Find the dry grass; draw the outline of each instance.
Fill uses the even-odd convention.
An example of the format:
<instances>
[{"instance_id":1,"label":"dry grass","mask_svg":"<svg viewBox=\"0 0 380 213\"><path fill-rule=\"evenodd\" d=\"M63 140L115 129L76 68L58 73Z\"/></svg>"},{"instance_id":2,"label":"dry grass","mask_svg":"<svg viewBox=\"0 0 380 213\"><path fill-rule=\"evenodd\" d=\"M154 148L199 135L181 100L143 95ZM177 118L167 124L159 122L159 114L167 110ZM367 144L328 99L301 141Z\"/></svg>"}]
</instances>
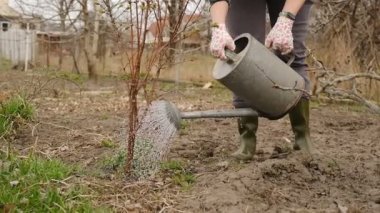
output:
<instances>
[{"instance_id":1,"label":"dry grass","mask_svg":"<svg viewBox=\"0 0 380 213\"><path fill-rule=\"evenodd\" d=\"M198 52L194 54L188 54L184 55L182 61L178 66L174 66L170 68L163 69L160 76L164 79L175 80L176 78L176 72L179 71L179 80L184 81L198 81L205 82L213 80L212 77L212 70L215 60L208 54L203 54ZM97 66L99 74L105 76L115 76L124 75L129 72L124 71L124 67L128 60L124 57L117 55L108 54L104 61L98 60ZM68 71L75 71L74 67L74 63L73 59L71 55L68 54L64 56L62 67L61 70ZM59 65L58 60L58 53L50 53L50 68L54 69L58 69ZM35 63L39 67L46 67L47 65L46 53L40 53ZM82 73L86 73L87 66L84 54L82 54L78 60L79 68Z\"/></svg>"},{"instance_id":2,"label":"dry grass","mask_svg":"<svg viewBox=\"0 0 380 213\"><path fill-rule=\"evenodd\" d=\"M361 73L364 71L359 62L360 59L354 56L354 51L352 47L346 44L346 41L339 37L335 37L333 42L329 45L325 43L321 43L320 41L310 41L308 44L313 53L327 68L335 71L340 74L350 74ZM358 80L358 88L365 97L369 99L374 100L378 102L380 101L380 83L373 80L360 79L362 80ZM343 88L352 86L347 83L341 83ZM310 73L312 81L316 72L312 71Z\"/></svg>"},{"instance_id":3,"label":"dry grass","mask_svg":"<svg viewBox=\"0 0 380 213\"><path fill-rule=\"evenodd\" d=\"M358 73L363 71L359 64L359 60L354 55L353 48L347 45L345 40L338 37L334 41L329 44L318 41L309 41L308 44L309 47L317 57L328 68L334 70L342 74L349 74ZM212 71L215 60L209 54L196 53L183 56L183 62L176 66L162 70L160 76L162 79L175 80L177 79L177 73L179 73L178 79L181 81L206 82L214 80L212 76ZM116 76L125 75L123 64L127 64L127 59L119 55L107 54L105 61L99 60L97 65L99 74L105 76ZM365 97L378 102L380 101L380 83L375 81L367 80L360 80L359 90L365 95ZM73 72L74 68L73 58L69 55L64 56L62 70ZM51 68L58 68L58 54L52 53L50 57L50 64ZM86 73L86 61L83 54L78 60L79 67L82 73ZM46 54L41 53L38 58L36 64L39 66L46 67ZM311 70L310 75L312 83L316 83L313 80L315 73ZM342 84L343 87L348 87L351 85L346 84Z\"/></svg>"}]
</instances>

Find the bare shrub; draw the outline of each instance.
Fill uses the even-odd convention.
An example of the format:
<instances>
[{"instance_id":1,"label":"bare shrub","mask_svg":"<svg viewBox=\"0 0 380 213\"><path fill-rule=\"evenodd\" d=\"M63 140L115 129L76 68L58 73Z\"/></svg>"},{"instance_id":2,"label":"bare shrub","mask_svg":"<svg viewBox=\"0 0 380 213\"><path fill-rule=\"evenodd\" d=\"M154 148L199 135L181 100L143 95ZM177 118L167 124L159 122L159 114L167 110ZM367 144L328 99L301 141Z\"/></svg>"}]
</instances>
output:
<instances>
[{"instance_id":1,"label":"bare shrub","mask_svg":"<svg viewBox=\"0 0 380 213\"><path fill-rule=\"evenodd\" d=\"M330 97L347 98L364 104L374 111L379 108L373 103L368 100L380 101L380 89L379 75L380 63L379 59L380 41L380 18L377 13L380 9L380 2L376 0L342 0L338 1L326 0L319 0L313 15L314 19L311 25L311 39L308 46L311 47L310 61L313 66L310 70L312 79L314 82L313 94L327 93Z\"/></svg>"},{"instance_id":2,"label":"bare shrub","mask_svg":"<svg viewBox=\"0 0 380 213\"><path fill-rule=\"evenodd\" d=\"M169 64L173 45L183 38L182 33L187 27L189 23L183 22L183 18L187 12L194 15L201 1L196 1L184 0L180 7L171 5L172 2L157 0L121 1L117 3L109 0L100 1L101 9L110 22L112 26L111 36L118 53L121 57L121 62L122 68L127 74L128 78L126 82L128 86L129 107L128 122L127 154L126 167L127 173L131 172L134 155L134 150L137 133L140 125L139 111L140 105L140 94L149 104L155 97L155 93L157 86L156 80L159 76L162 69ZM148 43L148 28L153 21L157 23L156 29L157 33ZM170 21L170 37L168 42L164 40L166 30L164 29L168 18ZM195 5L191 12L188 7L191 4ZM176 18L169 18L175 14ZM174 6L177 10L172 12Z\"/></svg>"}]
</instances>

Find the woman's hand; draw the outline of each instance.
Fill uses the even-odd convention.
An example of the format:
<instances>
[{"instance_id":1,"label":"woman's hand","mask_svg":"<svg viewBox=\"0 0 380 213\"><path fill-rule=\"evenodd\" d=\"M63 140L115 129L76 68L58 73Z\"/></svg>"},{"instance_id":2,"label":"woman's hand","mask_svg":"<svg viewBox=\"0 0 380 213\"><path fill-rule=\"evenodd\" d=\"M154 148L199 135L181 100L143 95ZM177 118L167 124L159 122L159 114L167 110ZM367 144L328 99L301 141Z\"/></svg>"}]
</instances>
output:
<instances>
[{"instance_id":1,"label":"woman's hand","mask_svg":"<svg viewBox=\"0 0 380 213\"><path fill-rule=\"evenodd\" d=\"M291 52L294 48L293 41L292 29L294 21L286 17L282 16L281 15L278 19L276 23L269 33L265 41L265 45L267 48L271 48L275 50L277 50L281 52L281 54L285 55Z\"/></svg>"},{"instance_id":2,"label":"woman's hand","mask_svg":"<svg viewBox=\"0 0 380 213\"><path fill-rule=\"evenodd\" d=\"M210 45L210 49L211 53L213 56L223 60L226 60L227 58L225 54L225 48L227 48L233 51L236 47L235 46L234 41L230 35L227 31L225 24L219 24L219 26L212 29L212 37Z\"/></svg>"}]
</instances>

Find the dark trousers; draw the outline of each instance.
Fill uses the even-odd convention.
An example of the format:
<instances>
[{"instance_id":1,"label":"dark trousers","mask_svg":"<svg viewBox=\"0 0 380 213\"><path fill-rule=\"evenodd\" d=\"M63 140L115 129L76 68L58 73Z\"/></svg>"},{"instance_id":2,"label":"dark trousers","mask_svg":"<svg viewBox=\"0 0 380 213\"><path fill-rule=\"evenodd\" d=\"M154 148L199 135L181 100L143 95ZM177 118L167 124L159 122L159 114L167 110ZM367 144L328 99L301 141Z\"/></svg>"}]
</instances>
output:
<instances>
[{"instance_id":1,"label":"dark trousers","mask_svg":"<svg viewBox=\"0 0 380 213\"><path fill-rule=\"evenodd\" d=\"M273 27L277 20L279 14L284 6L285 0L232 0L230 8L227 17L227 27L232 37L235 37L243 33L249 33L259 41L264 44L266 32L266 8L268 8L269 17L272 27ZM307 71L307 65L305 61L306 57L306 49L305 42L308 30L308 22L310 10L312 6L312 1L306 1L306 2L297 14L292 30L294 41L294 48L295 60L290 66L305 79L305 90L310 91L310 82ZM234 95L233 102L234 106L238 108L245 107L250 107L242 99Z\"/></svg>"}]
</instances>

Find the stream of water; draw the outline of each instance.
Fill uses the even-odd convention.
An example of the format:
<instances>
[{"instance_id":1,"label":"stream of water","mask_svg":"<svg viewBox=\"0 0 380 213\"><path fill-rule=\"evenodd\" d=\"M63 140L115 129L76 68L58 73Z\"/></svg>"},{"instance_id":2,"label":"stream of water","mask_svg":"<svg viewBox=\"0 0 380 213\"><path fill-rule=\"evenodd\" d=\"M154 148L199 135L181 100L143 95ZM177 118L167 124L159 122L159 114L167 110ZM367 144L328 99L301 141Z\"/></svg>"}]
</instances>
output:
<instances>
[{"instance_id":1,"label":"stream of water","mask_svg":"<svg viewBox=\"0 0 380 213\"><path fill-rule=\"evenodd\" d=\"M137 133L134 151L134 172L137 177L142 178L146 178L152 175L157 172L160 168L161 161L164 159L170 148L170 144L177 130L175 126L169 119L166 110L165 103L162 101L153 102L144 114L140 124L140 127Z\"/></svg>"}]
</instances>

